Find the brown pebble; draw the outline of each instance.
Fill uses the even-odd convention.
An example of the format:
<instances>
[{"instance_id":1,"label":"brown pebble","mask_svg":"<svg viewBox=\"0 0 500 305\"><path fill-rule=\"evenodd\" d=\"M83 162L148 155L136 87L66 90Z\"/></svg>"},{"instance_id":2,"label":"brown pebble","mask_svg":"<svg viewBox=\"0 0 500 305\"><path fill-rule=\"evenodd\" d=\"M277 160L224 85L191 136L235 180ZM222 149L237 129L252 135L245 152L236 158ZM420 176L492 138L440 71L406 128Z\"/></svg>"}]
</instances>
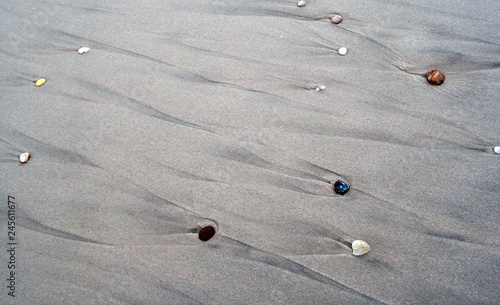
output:
<instances>
[{"instance_id":1,"label":"brown pebble","mask_svg":"<svg viewBox=\"0 0 500 305\"><path fill-rule=\"evenodd\" d=\"M331 18L332 23L337 24L341 23L343 21L343 17L339 15L335 15L335 16Z\"/></svg>"},{"instance_id":2,"label":"brown pebble","mask_svg":"<svg viewBox=\"0 0 500 305\"><path fill-rule=\"evenodd\" d=\"M427 74L427 79L430 84L435 85L440 85L444 82L445 78L444 74L440 71L435 69L431 69Z\"/></svg>"},{"instance_id":3,"label":"brown pebble","mask_svg":"<svg viewBox=\"0 0 500 305\"><path fill-rule=\"evenodd\" d=\"M215 234L216 232L214 227L212 226L207 226L203 228L202 228L199 233L199 239L203 241L207 241L212 238Z\"/></svg>"}]
</instances>

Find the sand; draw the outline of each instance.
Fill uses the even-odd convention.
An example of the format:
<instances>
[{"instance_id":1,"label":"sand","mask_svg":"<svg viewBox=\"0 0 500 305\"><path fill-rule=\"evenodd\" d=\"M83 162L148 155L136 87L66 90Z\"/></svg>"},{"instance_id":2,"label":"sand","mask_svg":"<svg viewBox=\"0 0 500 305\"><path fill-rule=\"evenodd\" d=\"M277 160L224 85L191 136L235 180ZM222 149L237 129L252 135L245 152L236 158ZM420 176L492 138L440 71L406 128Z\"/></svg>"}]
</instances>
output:
<instances>
[{"instance_id":1,"label":"sand","mask_svg":"<svg viewBox=\"0 0 500 305\"><path fill-rule=\"evenodd\" d=\"M496 304L500 298L500 245L499 230L500 156L492 151L500 142L499 2L495 1L324 1L308 1L304 8L291 1L57 1L1 1L0 6L0 180L2 304ZM352 256L349 244L358 238L370 244L371 252L361 257ZM423 75L432 68L442 71L447 78L442 86L431 86ZM199 241L197 231L210 224L218 231L208 242ZM343 196L333 193L332 184L339 179L348 182L352 189ZM9 276L15 265L15 298L9 295ZM340 13L345 20L336 26L328 18ZM24 165L17 158L25 151L32 155ZM15 241L14 264L7 244ZM7 217L15 212L15 227L9 226ZM85 55L76 53L82 45L91 48ZM336 54L340 46L348 49L346 56ZM34 84L40 77L48 81L38 88Z\"/></svg>"}]
</instances>

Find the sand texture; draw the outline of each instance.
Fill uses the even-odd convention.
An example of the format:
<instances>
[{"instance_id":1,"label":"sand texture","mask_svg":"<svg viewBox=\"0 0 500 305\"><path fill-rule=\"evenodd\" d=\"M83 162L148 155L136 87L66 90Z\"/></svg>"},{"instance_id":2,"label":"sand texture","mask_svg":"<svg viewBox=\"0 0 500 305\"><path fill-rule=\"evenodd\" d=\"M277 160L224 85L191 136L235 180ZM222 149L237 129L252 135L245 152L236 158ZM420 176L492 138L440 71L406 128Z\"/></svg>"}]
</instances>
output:
<instances>
[{"instance_id":1,"label":"sand texture","mask_svg":"<svg viewBox=\"0 0 500 305\"><path fill-rule=\"evenodd\" d=\"M82 1L53 0L37 1L0 1L0 258L1 304L498 304L500 297L500 156L492 151L500 142L500 1L447 0L443 1L337 1L309 0L303 8L284 0ZM9 259L8 231L15 231L15 298L8 295ZM360 239L370 244L371 252L358 258L351 254L350 242ZM447 78L441 86L429 85L424 74L431 69L441 70ZM332 185L339 179L349 183L352 189L343 196L333 193ZM199 240L197 232L210 224L217 234L206 242ZM15 229L8 225L8 199L15 203ZM19 154L30 152L29 162L20 163ZM344 20L334 25L330 18L339 13ZM341 46L348 50L344 57L336 53ZM34 83L43 77L47 81L38 88ZM89 52L78 54L80 47L90 47Z\"/></svg>"}]
</instances>

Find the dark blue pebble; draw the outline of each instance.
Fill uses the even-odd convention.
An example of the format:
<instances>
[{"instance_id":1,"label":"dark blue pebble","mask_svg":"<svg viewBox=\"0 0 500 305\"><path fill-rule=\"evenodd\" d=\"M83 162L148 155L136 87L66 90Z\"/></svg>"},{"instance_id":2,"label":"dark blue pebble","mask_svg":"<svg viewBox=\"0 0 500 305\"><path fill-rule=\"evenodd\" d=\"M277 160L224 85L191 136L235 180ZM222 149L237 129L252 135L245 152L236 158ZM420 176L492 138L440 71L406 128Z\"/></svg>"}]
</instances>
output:
<instances>
[{"instance_id":1,"label":"dark blue pebble","mask_svg":"<svg viewBox=\"0 0 500 305\"><path fill-rule=\"evenodd\" d=\"M339 180L337 181L336 181L334 185L334 189L335 193L340 195L344 195L348 192L350 188L349 184L343 181Z\"/></svg>"}]
</instances>

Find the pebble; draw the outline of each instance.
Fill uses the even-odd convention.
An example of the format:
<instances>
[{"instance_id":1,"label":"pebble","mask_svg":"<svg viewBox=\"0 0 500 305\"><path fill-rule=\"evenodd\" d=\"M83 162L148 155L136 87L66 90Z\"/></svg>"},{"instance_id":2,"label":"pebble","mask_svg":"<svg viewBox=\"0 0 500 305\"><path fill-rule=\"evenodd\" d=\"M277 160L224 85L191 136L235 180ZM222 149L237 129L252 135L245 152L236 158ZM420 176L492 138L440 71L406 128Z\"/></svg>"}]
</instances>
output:
<instances>
[{"instance_id":1,"label":"pebble","mask_svg":"<svg viewBox=\"0 0 500 305\"><path fill-rule=\"evenodd\" d=\"M440 85L444 82L445 78L444 74L440 71L435 69L431 69L433 70L428 71L427 75L427 79L430 84L435 85Z\"/></svg>"},{"instance_id":2,"label":"pebble","mask_svg":"<svg viewBox=\"0 0 500 305\"><path fill-rule=\"evenodd\" d=\"M323 91L326 87L323 85L319 85L316 87L316 91Z\"/></svg>"},{"instance_id":3,"label":"pebble","mask_svg":"<svg viewBox=\"0 0 500 305\"><path fill-rule=\"evenodd\" d=\"M343 181L339 180L337 181L336 181L333 187L336 194L343 195L344 195L348 192L350 188L349 184Z\"/></svg>"},{"instance_id":4,"label":"pebble","mask_svg":"<svg viewBox=\"0 0 500 305\"><path fill-rule=\"evenodd\" d=\"M370 246L364 241L360 240L356 240L352 242L352 247L353 255L356 256L362 256L370 252Z\"/></svg>"},{"instance_id":5,"label":"pebble","mask_svg":"<svg viewBox=\"0 0 500 305\"><path fill-rule=\"evenodd\" d=\"M78 51L79 54L83 54L89 51L91 49L88 47L81 47Z\"/></svg>"},{"instance_id":6,"label":"pebble","mask_svg":"<svg viewBox=\"0 0 500 305\"><path fill-rule=\"evenodd\" d=\"M495 146L497 147L494 147L493 151L495 152L493 153L500 154L500 146Z\"/></svg>"},{"instance_id":7,"label":"pebble","mask_svg":"<svg viewBox=\"0 0 500 305\"><path fill-rule=\"evenodd\" d=\"M347 49L346 47L342 47L338 49L338 54L343 56L347 54Z\"/></svg>"},{"instance_id":8,"label":"pebble","mask_svg":"<svg viewBox=\"0 0 500 305\"><path fill-rule=\"evenodd\" d=\"M216 232L214 227L212 226L207 226L203 228L202 228L199 233L199 239L203 241L207 241L212 238L215 234Z\"/></svg>"},{"instance_id":9,"label":"pebble","mask_svg":"<svg viewBox=\"0 0 500 305\"><path fill-rule=\"evenodd\" d=\"M335 15L335 16L331 18L332 23L337 24L341 23L343 21L343 17L339 15Z\"/></svg>"},{"instance_id":10,"label":"pebble","mask_svg":"<svg viewBox=\"0 0 500 305\"><path fill-rule=\"evenodd\" d=\"M302 0L298 2L297 5L299 7L304 7L306 5L306 1Z\"/></svg>"},{"instance_id":11,"label":"pebble","mask_svg":"<svg viewBox=\"0 0 500 305\"><path fill-rule=\"evenodd\" d=\"M47 80L43 78L41 79L40 79L35 82L35 86L39 87L43 85Z\"/></svg>"},{"instance_id":12,"label":"pebble","mask_svg":"<svg viewBox=\"0 0 500 305\"><path fill-rule=\"evenodd\" d=\"M29 158L30 158L30 154L27 152L23 153L19 156L19 159L21 163L25 163L28 162Z\"/></svg>"}]
</instances>

